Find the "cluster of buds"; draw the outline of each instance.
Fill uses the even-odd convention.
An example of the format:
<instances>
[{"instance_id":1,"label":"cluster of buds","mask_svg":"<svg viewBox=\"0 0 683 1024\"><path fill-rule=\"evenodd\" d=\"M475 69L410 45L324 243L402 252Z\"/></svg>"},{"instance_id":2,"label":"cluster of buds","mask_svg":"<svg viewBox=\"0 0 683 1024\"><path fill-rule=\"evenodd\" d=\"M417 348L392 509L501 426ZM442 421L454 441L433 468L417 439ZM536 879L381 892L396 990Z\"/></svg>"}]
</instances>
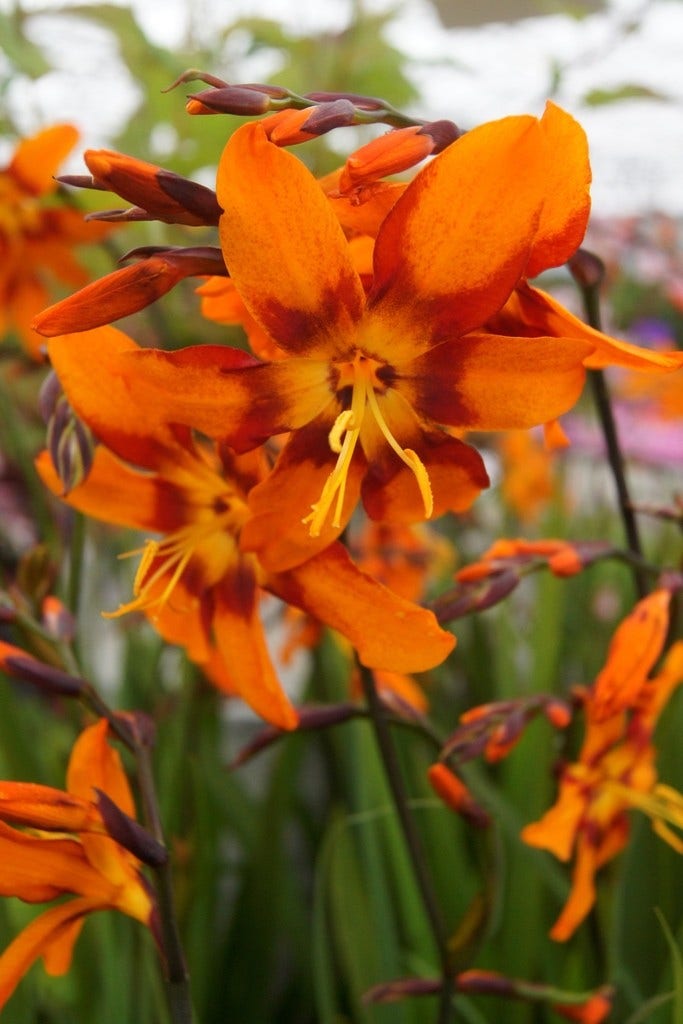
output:
<instances>
[{"instance_id":1,"label":"cluster of buds","mask_svg":"<svg viewBox=\"0 0 683 1024\"><path fill-rule=\"evenodd\" d=\"M464 567L455 574L456 586L443 593L431 606L440 622L448 622L476 611L482 611L499 603L515 589L524 577L541 570L549 569L557 577L566 577L577 574L600 559L617 556L620 552L606 541L581 541L573 542L551 539L535 541L499 539L482 556L480 560Z\"/></svg>"},{"instance_id":2,"label":"cluster of buds","mask_svg":"<svg viewBox=\"0 0 683 1024\"><path fill-rule=\"evenodd\" d=\"M454 759L460 764L482 756L492 764L506 757L521 737L527 725L532 719L542 713L555 729L565 729L572 719L572 710L567 702L551 695L539 694L533 696L489 703L472 708L461 715L459 727L448 737L441 751L441 757L446 760Z\"/></svg>"}]
</instances>

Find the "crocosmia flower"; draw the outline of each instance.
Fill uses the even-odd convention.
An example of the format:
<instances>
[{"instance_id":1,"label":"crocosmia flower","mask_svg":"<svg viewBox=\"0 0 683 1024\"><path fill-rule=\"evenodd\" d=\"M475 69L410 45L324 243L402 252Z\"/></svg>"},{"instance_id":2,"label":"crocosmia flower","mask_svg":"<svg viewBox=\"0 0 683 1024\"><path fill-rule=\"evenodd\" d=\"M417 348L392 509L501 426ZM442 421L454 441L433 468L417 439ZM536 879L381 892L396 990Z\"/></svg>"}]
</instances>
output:
<instances>
[{"instance_id":1,"label":"crocosmia flower","mask_svg":"<svg viewBox=\"0 0 683 1024\"><path fill-rule=\"evenodd\" d=\"M71 404L106 448L98 447L90 474L65 497L70 504L93 517L161 535L146 542L134 584L135 598L118 611L144 611L167 640L181 644L223 690L240 695L257 713L282 729L297 726L297 715L280 685L269 655L259 613L260 595L264 589L344 634L366 666L402 672L424 671L440 663L454 647L454 637L439 627L432 613L395 594L355 566L340 543L335 543L302 564L282 572L267 570L255 553L242 551L241 537L251 516L247 495L265 474L259 451L237 454L224 446L205 443L185 427L167 425L173 407L137 403L125 380L114 372L121 355L140 355L137 345L112 327L51 340L48 351ZM226 368L253 365L252 356L221 346L210 354ZM58 494L62 488L46 451L37 462L42 479Z\"/></svg>"},{"instance_id":2,"label":"crocosmia flower","mask_svg":"<svg viewBox=\"0 0 683 1024\"><path fill-rule=\"evenodd\" d=\"M376 238L371 288L366 292L339 222L317 181L296 157L271 143L259 122L242 126L229 141L219 165L217 192L222 209L219 237L232 280L249 313L288 357L227 371L211 367L199 352L191 390L173 354L141 353L130 372L144 396L145 384L171 396L175 418L244 451L275 434L293 431L271 476L251 492L252 517L243 538L271 569L283 569L302 561L341 533L360 496L372 519L408 522L467 508L489 481L479 454L450 431L528 428L552 420L570 407L580 394L590 342L572 337L525 337L491 333L484 328L524 276L565 261L581 241L588 210L589 168L584 133L569 116L550 104L543 118L513 117L476 128L447 148L416 176L384 218ZM558 173L557 149L563 152L562 175Z\"/></svg>"},{"instance_id":3,"label":"crocosmia flower","mask_svg":"<svg viewBox=\"0 0 683 1024\"><path fill-rule=\"evenodd\" d=\"M69 893L74 897L45 911L31 922L0 955L0 1008L6 1003L21 978L40 956L49 975L62 975L69 970L74 946L87 915L95 911L117 909L155 930L156 905L149 886L141 872L141 861L107 832L107 806L112 804L131 819L135 813L131 792L117 752L107 743L108 722L102 720L83 731L73 748L68 769L66 791L29 783L0 782L0 854L2 861L0 896L13 896L30 903L43 903Z\"/></svg>"},{"instance_id":4,"label":"crocosmia flower","mask_svg":"<svg viewBox=\"0 0 683 1024\"><path fill-rule=\"evenodd\" d=\"M79 211L56 203L51 197L58 186L53 176L78 139L77 130L69 125L54 125L19 143L9 164L0 171L0 333L9 328L15 328L29 354L37 359L43 340L30 326L34 317L47 303L49 294L45 278L51 276L73 287L83 285L89 276L73 257L73 249L76 244L96 240L110 231L109 226L86 223Z\"/></svg>"}]
</instances>

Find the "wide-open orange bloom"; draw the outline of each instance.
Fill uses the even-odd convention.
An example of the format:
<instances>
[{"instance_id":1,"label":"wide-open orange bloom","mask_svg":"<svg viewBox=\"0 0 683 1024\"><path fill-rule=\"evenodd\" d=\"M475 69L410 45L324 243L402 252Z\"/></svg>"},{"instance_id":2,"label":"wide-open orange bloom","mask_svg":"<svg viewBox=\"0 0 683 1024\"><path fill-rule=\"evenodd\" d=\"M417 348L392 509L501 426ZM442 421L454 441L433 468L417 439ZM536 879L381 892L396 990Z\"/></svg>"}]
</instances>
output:
<instances>
[{"instance_id":1,"label":"wide-open orange bloom","mask_svg":"<svg viewBox=\"0 0 683 1024\"><path fill-rule=\"evenodd\" d=\"M197 368L190 391L186 371L192 355L140 353L124 371L147 401L165 393L176 419L245 451L276 433L294 431L273 472L250 496L253 518L245 528L244 539L270 569L288 569L327 545L342 531L360 495L371 518L406 522L467 508L489 481L478 453L445 430L524 428L553 419L572 405L582 389L588 343L572 338L498 336L482 329L527 272L564 262L580 242L588 207L588 163L582 130L560 109L550 105L543 120L519 116L479 127L449 147L417 175L383 220L375 243L372 286L367 297L341 226L320 186L298 159L270 143L260 123L245 124L229 141L221 161L218 178L221 244L231 277L248 311L289 358L227 371L211 367L199 348L194 350ZM560 187L552 170L558 144L568 152Z\"/></svg>"},{"instance_id":2,"label":"wide-open orange bloom","mask_svg":"<svg viewBox=\"0 0 683 1024\"><path fill-rule=\"evenodd\" d=\"M79 134L71 125L54 125L19 143L9 164L0 171L0 335L13 326L30 355L38 359L44 340L29 326L35 316L47 303L49 294L45 279L46 273L74 288L87 282L87 272L73 258L74 245L97 240L110 230L109 226L85 223L79 211L53 202L51 197L58 185L53 176L76 142Z\"/></svg>"},{"instance_id":3,"label":"wide-open orange bloom","mask_svg":"<svg viewBox=\"0 0 683 1024\"><path fill-rule=\"evenodd\" d=\"M256 555L242 551L240 539L250 516L247 501L249 491L264 475L260 452L237 454L225 447L197 441L187 427L168 427L173 407L141 403L114 371L121 354L140 355L137 345L112 327L51 340L48 351L71 404L106 448L98 448L90 475L65 498L74 507L103 520L161 534L161 539L146 542L135 582L135 599L120 610L144 610L165 638L183 645L192 659L206 666L212 679L230 692L240 694L263 718L285 729L296 726L297 716L279 683L267 649L259 612L259 595L263 588L343 633L368 667L403 672L423 671L440 663L454 647L454 637L439 627L433 614L398 596L355 567L341 544L334 544L297 568L280 573L266 569ZM219 347L206 354L226 368L253 365L253 357L234 349ZM45 452L37 464L42 477L57 494L63 489ZM188 385L197 367L188 363Z\"/></svg>"},{"instance_id":4,"label":"wide-open orange bloom","mask_svg":"<svg viewBox=\"0 0 683 1024\"><path fill-rule=\"evenodd\" d=\"M635 807L651 817L655 831L683 854L683 842L670 826L683 830L683 795L657 781L656 750L652 738L659 715L675 689L683 680L683 641L672 646L661 671L652 679L643 681L638 694L633 696L631 716L622 710L605 719L593 691L585 698L586 734L578 759L563 769L556 803L540 820L525 827L521 834L524 842L548 850L561 860L575 859L570 896L549 935L560 942L568 939L590 911L596 899L595 875L602 866L617 855L627 843L629 832L628 812Z\"/></svg>"},{"instance_id":5,"label":"wide-open orange bloom","mask_svg":"<svg viewBox=\"0 0 683 1024\"><path fill-rule=\"evenodd\" d=\"M148 885L140 871L141 861L109 835L96 790L103 792L124 814L134 818L135 810L131 792L117 752L107 742L108 722L102 720L83 731L73 748L68 768L66 791L28 783L0 782L0 896L13 896L30 903L48 902L68 893L76 897L47 910L28 925L0 956L0 1009L7 1002L21 978L40 956L49 975L60 975L68 972L75 942L89 912L114 908L153 928L156 907Z\"/></svg>"}]
</instances>

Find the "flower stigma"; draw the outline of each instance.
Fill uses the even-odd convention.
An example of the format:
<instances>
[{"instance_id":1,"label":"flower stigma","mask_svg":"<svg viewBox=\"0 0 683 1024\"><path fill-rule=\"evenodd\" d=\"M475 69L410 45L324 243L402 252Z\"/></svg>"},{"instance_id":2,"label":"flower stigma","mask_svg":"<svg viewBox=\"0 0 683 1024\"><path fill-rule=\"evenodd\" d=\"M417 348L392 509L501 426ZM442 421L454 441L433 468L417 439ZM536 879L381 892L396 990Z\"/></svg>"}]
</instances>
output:
<instances>
[{"instance_id":1,"label":"flower stigma","mask_svg":"<svg viewBox=\"0 0 683 1024\"><path fill-rule=\"evenodd\" d=\"M361 432L365 415L369 411L389 445L414 475L422 498L426 518L430 518L433 511L433 496L428 472L415 451L401 446L392 433L381 411L376 391L383 395L388 388L377 373L384 365L357 349L352 359L338 366L339 377L337 393L351 387L350 407L339 413L328 435L329 448L338 456L335 466L325 481L320 497L302 522L309 525L309 536L318 537L334 504L332 526L340 528L348 473Z\"/></svg>"}]
</instances>

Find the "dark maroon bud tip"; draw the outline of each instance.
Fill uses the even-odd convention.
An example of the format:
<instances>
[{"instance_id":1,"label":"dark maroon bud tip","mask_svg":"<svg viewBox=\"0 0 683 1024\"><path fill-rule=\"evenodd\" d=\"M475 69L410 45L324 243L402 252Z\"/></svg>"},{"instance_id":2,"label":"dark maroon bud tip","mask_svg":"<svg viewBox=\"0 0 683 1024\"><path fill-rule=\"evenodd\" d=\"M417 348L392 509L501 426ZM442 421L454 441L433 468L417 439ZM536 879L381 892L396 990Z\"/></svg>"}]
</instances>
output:
<instances>
[{"instance_id":1,"label":"dark maroon bud tip","mask_svg":"<svg viewBox=\"0 0 683 1024\"><path fill-rule=\"evenodd\" d=\"M53 666L44 663L30 656L10 655L3 659L3 668L11 676L33 684L46 692L59 696L76 697L81 694L86 684L84 680L73 676Z\"/></svg>"},{"instance_id":2,"label":"dark maroon bud tip","mask_svg":"<svg viewBox=\"0 0 683 1024\"><path fill-rule=\"evenodd\" d=\"M144 863L152 867L158 867L166 863L168 859L168 850L160 843L144 828L137 822L122 811L106 793L95 787L97 795L97 806L101 814L109 835L118 843Z\"/></svg>"}]
</instances>

